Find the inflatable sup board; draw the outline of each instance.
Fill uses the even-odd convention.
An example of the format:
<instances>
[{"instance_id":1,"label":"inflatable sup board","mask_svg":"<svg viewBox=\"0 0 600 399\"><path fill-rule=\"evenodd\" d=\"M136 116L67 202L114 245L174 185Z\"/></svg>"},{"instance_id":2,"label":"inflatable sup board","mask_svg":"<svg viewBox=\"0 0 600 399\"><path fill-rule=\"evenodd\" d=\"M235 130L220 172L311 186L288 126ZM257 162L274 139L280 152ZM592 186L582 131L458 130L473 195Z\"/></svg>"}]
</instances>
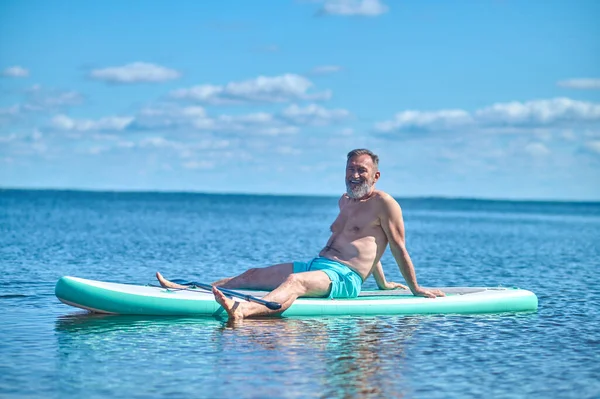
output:
<instances>
[{"instance_id":1,"label":"inflatable sup board","mask_svg":"<svg viewBox=\"0 0 600 399\"><path fill-rule=\"evenodd\" d=\"M363 291L359 297L351 299L299 298L281 316L335 316L386 315L451 314L466 314L535 311L538 306L538 299L532 291L516 288L456 287L440 287L447 297L429 298L417 297L407 290L383 290ZM144 286L91 280L66 276L58 281L55 288L55 296L65 304L97 313L130 315L198 316L203 317L228 316L223 308L215 301L212 293L204 289L190 288L184 290L170 289L148 285ZM235 292L260 298L268 293L263 291L253 291L237 290ZM238 302L245 300L234 297Z\"/></svg>"}]
</instances>

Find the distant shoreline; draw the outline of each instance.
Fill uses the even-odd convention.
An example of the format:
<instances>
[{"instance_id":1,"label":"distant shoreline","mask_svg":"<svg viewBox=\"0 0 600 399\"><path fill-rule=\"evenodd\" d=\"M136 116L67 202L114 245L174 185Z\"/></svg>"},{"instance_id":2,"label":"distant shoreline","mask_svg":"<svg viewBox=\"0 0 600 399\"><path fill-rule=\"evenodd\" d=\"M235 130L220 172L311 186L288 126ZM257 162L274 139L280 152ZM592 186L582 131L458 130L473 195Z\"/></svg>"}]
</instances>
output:
<instances>
[{"instance_id":1,"label":"distant shoreline","mask_svg":"<svg viewBox=\"0 0 600 399\"><path fill-rule=\"evenodd\" d=\"M319 195L280 193L261 193L239 192L225 192L158 190L129 190L111 189L65 188L30 188L8 187L0 187L0 194L4 192L44 192L71 193L118 194L129 195L134 194L157 195L199 195L222 196L274 197L318 198L337 198L339 194L327 194ZM437 196L433 195L413 196L403 196L393 195L395 199L408 200L450 201L479 202L485 202L489 203L496 202L524 203L531 204L539 203L558 204L562 203L567 204L600 205L600 200L555 199L503 198L467 197Z\"/></svg>"}]
</instances>

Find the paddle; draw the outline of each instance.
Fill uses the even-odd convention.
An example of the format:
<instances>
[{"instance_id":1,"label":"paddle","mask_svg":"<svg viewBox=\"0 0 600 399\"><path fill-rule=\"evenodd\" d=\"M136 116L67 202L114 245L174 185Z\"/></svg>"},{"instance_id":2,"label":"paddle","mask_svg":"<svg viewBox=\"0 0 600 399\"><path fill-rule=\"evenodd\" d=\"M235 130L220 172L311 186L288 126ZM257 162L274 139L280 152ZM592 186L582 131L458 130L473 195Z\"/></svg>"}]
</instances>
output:
<instances>
[{"instance_id":1,"label":"paddle","mask_svg":"<svg viewBox=\"0 0 600 399\"><path fill-rule=\"evenodd\" d=\"M263 305L272 310L279 310L282 306L280 303L268 301L255 297L251 295L241 293L233 290L217 287L222 293L228 296L240 298L250 302L254 302ZM175 283L187 286L195 287L210 291L212 291L213 286L208 284L201 283L195 282L187 282L180 280L171 280Z\"/></svg>"}]
</instances>

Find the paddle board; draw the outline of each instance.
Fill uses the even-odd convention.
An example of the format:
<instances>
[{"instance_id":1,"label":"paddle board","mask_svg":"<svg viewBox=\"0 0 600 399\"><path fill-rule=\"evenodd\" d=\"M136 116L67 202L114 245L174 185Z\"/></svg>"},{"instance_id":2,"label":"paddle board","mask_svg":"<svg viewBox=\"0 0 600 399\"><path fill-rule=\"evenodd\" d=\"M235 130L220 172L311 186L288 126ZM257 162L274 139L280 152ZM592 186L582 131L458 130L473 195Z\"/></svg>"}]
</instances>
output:
<instances>
[{"instance_id":1,"label":"paddle board","mask_svg":"<svg viewBox=\"0 0 600 399\"><path fill-rule=\"evenodd\" d=\"M533 311L537 310L538 300L533 292L517 288L461 287L439 287L446 293L446 297L431 298L417 297L405 290L385 290L363 291L359 297L351 299L299 298L282 315L283 317L300 316L385 315L452 314L467 314ZM215 301L212 293L199 289L175 290L158 287L98 281L68 276L64 276L58 281L55 288L55 294L59 300L68 305L98 313L130 315L201 316L207 317L227 316L222 307ZM267 292L235 290L261 298ZM238 301L245 300L233 298Z\"/></svg>"}]
</instances>

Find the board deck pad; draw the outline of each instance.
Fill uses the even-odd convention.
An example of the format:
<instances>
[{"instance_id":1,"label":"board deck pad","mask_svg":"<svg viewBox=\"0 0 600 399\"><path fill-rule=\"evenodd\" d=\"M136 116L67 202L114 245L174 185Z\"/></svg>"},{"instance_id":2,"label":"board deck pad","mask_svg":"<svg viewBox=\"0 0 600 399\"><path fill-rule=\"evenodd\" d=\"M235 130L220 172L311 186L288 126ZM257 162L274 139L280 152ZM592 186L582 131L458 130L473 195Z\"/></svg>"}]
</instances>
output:
<instances>
[{"instance_id":1,"label":"board deck pad","mask_svg":"<svg viewBox=\"0 0 600 399\"><path fill-rule=\"evenodd\" d=\"M446 297L430 298L416 297L408 290L368 290L361 292L360 297L348 299L310 298L298 298L291 307L281 314L282 317L307 316L405 315L426 314L461 314L536 311L538 306L538 299L532 291L516 288L492 287L435 287L445 292ZM58 280L55 289L56 297L65 304L98 313L138 315L213 317L217 315L226 315L210 291L199 289L169 289L152 285L140 285L106 282L66 276ZM264 291L235 290L260 298L268 293ZM243 303L244 299L232 298Z\"/></svg>"}]
</instances>

